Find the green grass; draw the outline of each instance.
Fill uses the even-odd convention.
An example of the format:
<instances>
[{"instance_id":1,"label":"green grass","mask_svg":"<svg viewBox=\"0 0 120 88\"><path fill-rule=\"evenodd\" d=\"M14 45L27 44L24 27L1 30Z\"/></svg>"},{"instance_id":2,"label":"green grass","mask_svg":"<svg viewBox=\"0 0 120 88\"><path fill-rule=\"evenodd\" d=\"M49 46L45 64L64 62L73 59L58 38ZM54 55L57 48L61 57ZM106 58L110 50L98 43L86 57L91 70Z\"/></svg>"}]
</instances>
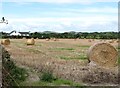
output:
<instances>
[{"instance_id":1,"label":"green grass","mask_svg":"<svg viewBox=\"0 0 120 88\"><path fill-rule=\"evenodd\" d=\"M91 47L87 45L77 45L77 47L84 48L86 48L84 49Z\"/></svg>"},{"instance_id":2,"label":"green grass","mask_svg":"<svg viewBox=\"0 0 120 88\"><path fill-rule=\"evenodd\" d=\"M39 81L31 83L33 87L34 86L50 86L50 84L51 83L42 81Z\"/></svg>"},{"instance_id":3,"label":"green grass","mask_svg":"<svg viewBox=\"0 0 120 88\"><path fill-rule=\"evenodd\" d=\"M67 50L72 51L76 49L70 48L55 48L51 50Z\"/></svg>"},{"instance_id":4,"label":"green grass","mask_svg":"<svg viewBox=\"0 0 120 88\"><path fill-rule=\"evenodd\" d=\"M48 82L53 82L51 81L56 80L56 78L54 77L52 72L46 71L44 73L43 71L41 78L40 76L41 81Z\"/></svg>"},{"instance_id":5,"label":"green grass","mask_svg":"<svg viewBox=\"0 0 120 88\"><path fill-rule=\"evenodd\" d=\"M53 84L58 86L62 85L75 86L82 86L80 84L76 83L73 82L69 80L58 79L52 82Z\"/></svg>"},{"instance_id":6,"label":"green grass","mask_svg":"<svg viewBox=\"0 0 120 88\"><path fill-rule=\"evenodd\" d=\"M40 76L40 80L38 81L33 81L35 82L30 81L29 83L29 81L25 81L21 83L20 82L20 86L49 86L53 88L53 87L58 86L72 86L82 88L84 87L81 87L82 85L78 83L76 83L70 80L61 79L56 77L54 77L52 72L45 70L47 71L42 72L42 74Z\"/></svg>"},{"instance_id":7,"label":"green grass","mask_svg":"<svg viewBox=\"0 0 120 88\"><path fill-rule=\"evenodd\" d=\"M50 87L55 86L74 86L82 88L81 87L82 85L78 83L75 83L69 80L59 79L55 79L57 80L53 80L52 82L41 81L40 79L40 81L32 82L25 82L20 84L20 86L52 86Z\"/></svg>"},{"instance_id":8,"label":"green grass","mask_svg":"<svg viewBox=\"0 0 120 88\"><path fill-rule=\"evenodd\" d=\"M87 56L83 55L79 55L81 56L73 57L61 56L60 55L60 59L69 60L73 59L86 60L87 58Z\"/></svg>"},{"instance_id":9,"label":"green grass","mask_svg":"<svg viewBox=\"0 0 120 88\"><path fill-rule=\"evenodd\" d=\"M56 86L73 86L78 87L83 86L81 84L73 82L73 81L62 79L60 79L56 77L54 77L52 72L45 71L44 73L43 71L39 81L29 82L28 81L20 83L20 86L53 86L51 87Z\"/></svg>"}]
</instances>

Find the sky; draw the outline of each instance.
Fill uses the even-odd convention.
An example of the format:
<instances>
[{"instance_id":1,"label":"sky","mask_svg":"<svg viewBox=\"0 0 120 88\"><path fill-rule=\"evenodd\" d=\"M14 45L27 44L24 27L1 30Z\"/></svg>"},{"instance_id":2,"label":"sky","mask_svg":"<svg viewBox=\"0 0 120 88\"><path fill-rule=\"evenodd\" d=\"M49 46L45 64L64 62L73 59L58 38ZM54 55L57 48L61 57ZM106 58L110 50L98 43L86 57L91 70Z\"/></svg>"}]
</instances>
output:
<instances>
[{"instance_id":1,"label":"sky","mask_svg":"<svg viewBox=\"0 0 120 88\"><path fill-rule=\"evenodd\" d=\"M64 32L74 31L79 32L99 32L114 31L118 31L118 0L2 0L0 3L0 17L2 18L3 16L8 20L9 24L0 24L0 31L11 32L12 30L21 31L41 32L45 31Z\"/></svg>"}]
</instances>

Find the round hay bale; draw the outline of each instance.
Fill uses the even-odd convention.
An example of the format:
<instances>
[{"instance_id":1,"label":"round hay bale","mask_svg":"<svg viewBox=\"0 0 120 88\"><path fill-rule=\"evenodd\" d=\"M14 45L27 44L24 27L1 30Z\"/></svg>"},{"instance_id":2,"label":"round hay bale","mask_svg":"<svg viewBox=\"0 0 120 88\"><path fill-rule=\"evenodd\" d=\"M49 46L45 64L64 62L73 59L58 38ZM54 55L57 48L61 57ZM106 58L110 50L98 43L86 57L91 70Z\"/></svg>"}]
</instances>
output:
<instances>
[{"instance_id":1,"label":"round hay bale","mask_svg":"<svg viewBox=\"0 0 120 88\"><path fill-rule=\"evenodd\" d=\"M110 40L109 43L114 43L114 40Z\"/></svg>"},{"instance_id":2,"label":"round hay bale","mask_svg":"<svg viewBox=\"0 0 120 88\"><path fill-rule=\"evenodd\" d=\"M25 41L26 39L26 37L23 37L22 40Z\"/></svg>"},{"instance_id":3,"label":"round hay bale","mask_svg":"<svg viewBox=\"0 0 120 88\"><path fill-rule=\"evenodd\" d=\"M21 38L24 39L26 39L26 37Z\"/></svg>"},{"instance_id":4,"label":"round hay bale","mask_svg":"<svg viewBox=\"0 0 120 88\"><path fill-rule=\"evenodd\" d=\"M93 41L89 39L88 42L92 42Z\"/></svg>"},{"instance_id":5,"label":"round hay bale","mask_svg":"<svg viewBox=\"0 0 120 88\"><path fill-rule=\"evenodd\" d=\"M28 39L27 41L27 45L34 45L35 43L35 41L33 37L32 39Z\"/></svg>"},{"instance_id":6,"label":"round hay bale","mask_svg":"<svg viewBox=\"0 0 120 88\"><path fill-rule=\"evenodd\" d=\"M120 40L116 40L117 43L120 43Z\"/></svg>"},{"instance_id":7,"label":"round hay bale","mask_svg":"<svg viewBox=\"0 0 120 88\"><path fill-rule=\"evenodd\" d=\"M93 42L95 39L92 39Z\"/></svg>"},{"instance_id":8,"label":"round hay bale","mask_svg":"<svg viewBox=\"0 0 120 88\"><path fill-rule=\"evenodd\" d=\"M105 38L103 41L106 42Z\"/></svg>"},{"instance_id":9,"label":"round hay bale","mask_svg":"<svg viewBox=\"0 0 120 88\"><path fill-rule=\"evenodd\" d=\"M103 42L99 42L101 43L96 43L92 46L89 48L88 53L88 58L90 62L94 62L96 64L100 66L109 67L113 67L117 65L117 61L118 53L117 51L111 44Z\"/></svg>"},{"instance_id":10,"label":"round hay bale","mask_svg":"<svg viewBox=\"0 0 120 88\"><path fill-rule=\"evenodd\" d=\"M51 39L46 39L46 41L49 41Z\"/></svg>"},{"instance_id":11,"label":"round hay bale","mask_svg":"<svg viewBox=\"0 0 120 88\"><path fill-rule=\"evenodd\" d=\"M10 45L10 40L8 39L3 39L1 42L2 45Z\"/></svg>"},{"instance_id":12,"label":"round hay bale","mask_svg":"<svg viewBox=\"0 0 120 88\"><path fill-rule=\"evenodd\" d=\"M36 38L37 41L39 38Z\"/></svg>"},{"instance_id":13,"label":"round hay bale","mask_svg":"<svg viewBox=\"0 0 120 88\"><path fill-rule=\"evenodd\" d=\"M74 41L78 40L76 39L75 37Z\"/></svg>"},{"instance_id":14,"label":"round hay bale","mask_svg":"<svg viewBox=\"0 0 120 88\"><path fill-rule=\"evenodd\" d=\"M53 41L57 41L56 37L55 39L54 37Z\"/></svg>"},{"instance_id":15,"label":"round hay bale","mask_svg":"<svg viewBox=\"0 0 120 88\"><path fill-rule=\"evenodd\" d=\"M50 40L53 40L55 38L50 38Z\"/></svg>"}]
</instances>

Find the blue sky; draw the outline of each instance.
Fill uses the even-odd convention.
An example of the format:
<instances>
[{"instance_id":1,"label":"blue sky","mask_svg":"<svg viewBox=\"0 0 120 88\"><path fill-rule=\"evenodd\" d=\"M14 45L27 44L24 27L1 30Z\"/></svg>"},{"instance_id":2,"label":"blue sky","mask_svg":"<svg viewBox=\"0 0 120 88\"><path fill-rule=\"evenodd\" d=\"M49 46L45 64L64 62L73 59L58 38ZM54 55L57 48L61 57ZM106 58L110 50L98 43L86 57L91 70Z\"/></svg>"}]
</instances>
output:
<instances>
[{"instance_id":1,"label":"blue sky","mask_svg":"<svg viewBox=\"0 0 120 88\"><path fill-rule=\"evenodd\" d=\"M4 16L5 18L9 20L9 24L8 25L2 24L0 24L0 31L4 31L3 30L8 32L13 30L22 31L29 31L33 32L38 31L36 32L49 31L61 32L72 31L83 32L110 31L118 31L118 4L117 0L109 0L104 0L104 2L99 0L98 1L98 2L94 0L86 0L83 2L79 0L63 0L59 1L53 0L40 0L28 1L30 2L23 0L19 1L15 0L3 0L0 4L1 9L0 10L0 17Z\"/></svg>"}]
</instances>

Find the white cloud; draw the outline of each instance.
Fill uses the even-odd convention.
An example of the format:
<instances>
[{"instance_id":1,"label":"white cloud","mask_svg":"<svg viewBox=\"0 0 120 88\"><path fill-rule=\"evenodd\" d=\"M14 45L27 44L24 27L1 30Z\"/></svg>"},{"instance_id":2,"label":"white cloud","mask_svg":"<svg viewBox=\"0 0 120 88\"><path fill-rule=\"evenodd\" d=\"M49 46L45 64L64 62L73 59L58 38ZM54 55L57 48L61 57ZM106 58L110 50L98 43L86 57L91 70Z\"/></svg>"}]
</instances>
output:
<instances>
[{"instance_id":1,"label":"white cloud","mask_svg":"<svg viewBox=\"0 0 120 88\"><path fill-rule=\"evenodd\" d=\"M14 23L6 25L5 24L3 28L2 29L0 25L0 31L11 32L12 30L21 31L25 31L38 32L47 31L62 32L74 31L79 32L98 32L103 31L101 32L106 31L118 31L117 22L110 22L102 24L96 23L89 25L87 25L83 23L84 24L80 23L82 24L76 24L72 23L68 25L68 24L61 23L59 24L42 24L44 23L37 25L33 25L33 24L31 25L26 23L22 23L18 25L19 24Z\"/></svg>"},{"instance_id":2,"label":"white cloud","mask_svg":"<svg viewBox=\"0 0 120 88\"><path fill-rule=\"evenodd\" d=\"M54 31L58 32L73 31L89 31L87 32L94 31L117 31L118 20L116 16L110 16L102 15L100 16L94 16L88 17L86 16L82 17L66 18L38 18L34 19L36 18L19 19L9 19L9 23L8 25L4 24L2 25L1 23L0 27L0 31L7 31L9 32L13 30L22 31L33 31L31 32L40 31Z\"/></svg>"},{"instance_id":3,"label":"white cloud","mask_svg":"<svg viewBox=\"0 0 120 88\"><path fill-rule=\"evenodd\" d=\"M118 2L120 0L3 0L3 2L39 2L52 3L81 3L86 4L84 3L88 4L86 3L90 4L88 3L101 2Z\"/></svg>"},{"instance_id":4,"label":"white cloud","mask_svg":"<svg viewBox=\"0 0 120 88\"><path fill-rule=\"evenodd\" d=\"M65 10L69 11L73 12L71 11L76 12L78 12L87 13L85 12L90 13L104 13L102 14L107 13L116 13L117 15L118 11L118 8L108 7L99 8L95 7L97 8L92 8L78 9L67 9Z\"/></svg>"},{"instance_id":5,"label":"white cloud","mask_svg":"<svg viewBox=\"0 0 120 88\"><path fill-rule=\"evenodd\" d=\"M57 23L55 22L59 23L63 23L62 22L66 23L81 22L87 22L91 23L98 22L105 22L114 21L118 21L118 20L117 16L113 16L103 15L99 15L93 16L83 15L85 16L75 17L69 17L59 18L61 17L57 18L51 18L53 17L49 18L51 17L41 18L27 18L21 19L23 18L17 19L9 19L9 23L20 22L18 23L24 22L34 24L32 23L36 23L37 24L46 22L47 23L52 23L50 22Z\"/></svg>"}]
</instances>

